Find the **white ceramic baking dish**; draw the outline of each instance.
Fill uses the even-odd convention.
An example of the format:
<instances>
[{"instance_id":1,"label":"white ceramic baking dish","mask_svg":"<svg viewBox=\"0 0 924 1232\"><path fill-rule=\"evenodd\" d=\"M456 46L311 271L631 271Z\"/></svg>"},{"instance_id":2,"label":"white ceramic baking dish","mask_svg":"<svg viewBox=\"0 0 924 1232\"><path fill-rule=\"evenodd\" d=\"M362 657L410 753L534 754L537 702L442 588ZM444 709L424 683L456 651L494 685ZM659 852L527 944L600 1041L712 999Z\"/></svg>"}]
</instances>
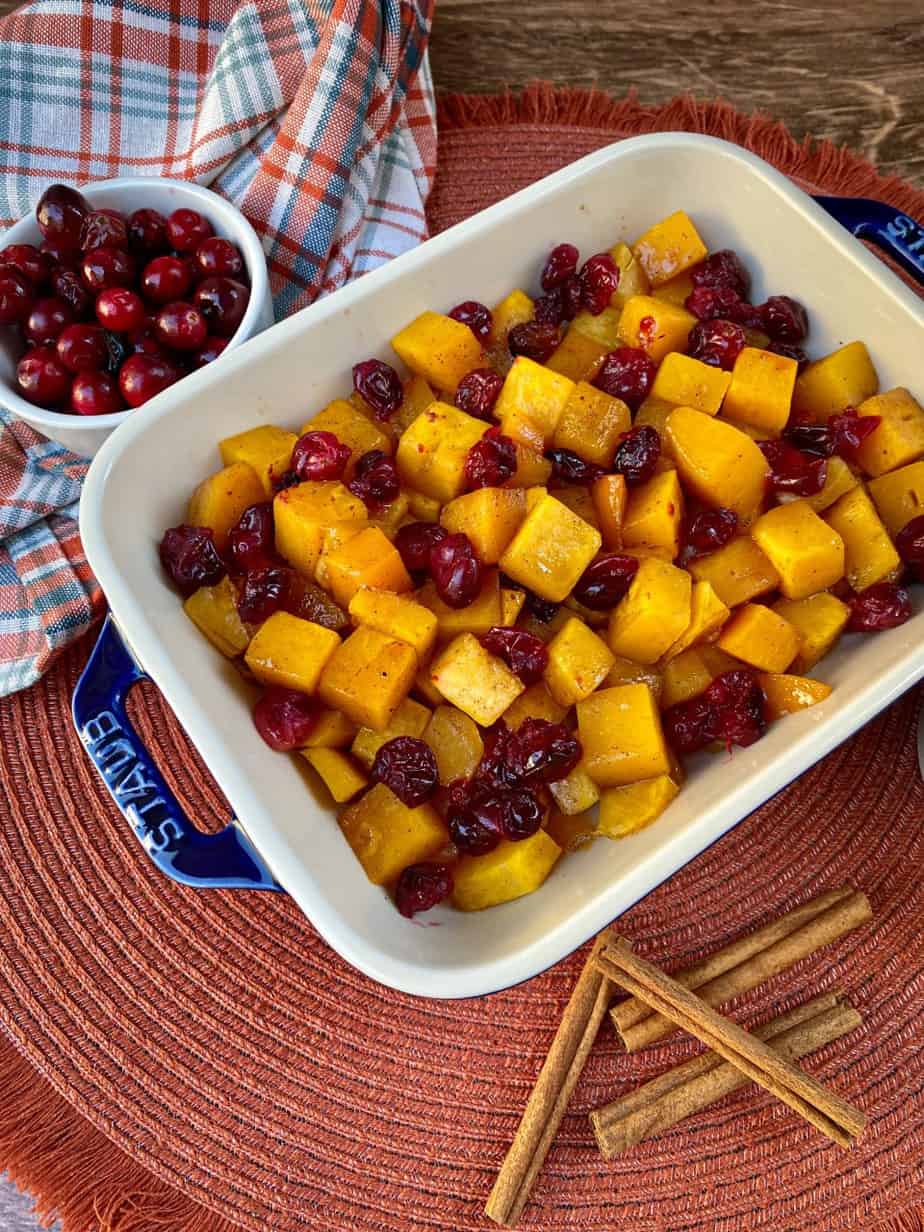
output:
<instances>
[{"instance_id":1,"label":"white ceramic baking dish","mask_svg":"<svg viewBox=\"0 0 924 1232\"><path fill-rule=\"evenodd\" d=\"M120 628L139 664L157 683L223 789L254 848L244 845L244 872L211 879L213 884L267 884L255 848L316 928L346 960L386 985L431 998L484 994L528 978L569 953L819 759L924 675L924 611L901 628L875 636L846 636L821 673L835 688L829 701L773 725L758 745L697 763L682 793L655 825L621 842L602 842L563 860L543 888L533 896L475 915L440 907L420 923L402 919L383 891L369 884L339 831L333 810L316 799L297 760L272 753L255 734L250 717L251 692L231 666L202 641L161 572L155 547L164 529L182 520L188 493L218 463L217 440L261 422L296 426L350 386L351 364L370 355L390 356L388 337L425 308L444 309L468 297L494 303L512 286L534 287L549 246L566 238L588 254L635 236L677 207L690 212L710 248L733 246L753 271L757 301L773 291L795 294L810 308L815 355L857 337L868 341L883 385L918 385L924 316L915 295L817 205L763 161L729 144L698 136L665 133L621 142L579 161L451 230L246 343L219 367L196 374L130 418L100 451L87 478L81 509L82 540ZM133 675L113 648L112 634L97 657L109 679L91 681L76 709L85 741L151 852L183 879L197 883L209 857L174 860L182 824L171 819L172 805L158 798L137 744L105 697L119 676L123 693Z\"/></svg>"}]
</instances>

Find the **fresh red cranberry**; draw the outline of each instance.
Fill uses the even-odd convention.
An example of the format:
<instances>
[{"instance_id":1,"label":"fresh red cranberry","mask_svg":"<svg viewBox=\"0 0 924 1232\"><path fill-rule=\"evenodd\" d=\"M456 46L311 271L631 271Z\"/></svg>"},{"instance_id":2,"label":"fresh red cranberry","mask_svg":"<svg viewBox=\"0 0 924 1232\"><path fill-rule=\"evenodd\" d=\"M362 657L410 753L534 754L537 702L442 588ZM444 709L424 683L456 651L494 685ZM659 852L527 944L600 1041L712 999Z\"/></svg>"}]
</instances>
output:
<instances>
[{"instance_id":1,"label":"fresh red cranberry","mask_svg":"<svg viewBox=\"0 0 924 1232\"><path fill-rule=\"evenodd\" d=\"M807 352L801 347L796 345L775 341L771 341L766 348L769 352L795 360L798 365L800 370L809 363L809 358Z\"/></svg>"},{"instance_id":2,"label":"fresh red cranberry","mask_svg":"<svg viewBox=\"0 0 924 1232\"><path fill-rule=\"evenodd\" d=\"M36 347L26 351L19 361L17 368L17 390L24 398L37 405L47 408L58 408L67 406L69 402L71 382L71 375L59 360L53 347Z\"/></svg>"},{"instance_id":3,"label":"fresh red cranberry","mask_svg":"<svg viewBox=\"0 0 924 1232\"><path fill-rule=\"evenodd\" d=\"M274 563L274 522L272 502L266 501L249 506L229 532L228 543L228 558L235 572L244 573L265 569Z\"/></svg>"},{"instance_id":4,"label":"fresh red cranberry","mask_svg":"<svg viewBox=\"0 0 924 1232\"><path fill-rule=\"evenodd\" d=\"M212 226L199 212L188 208L179 208L171 213L166 221L166 232L168 243L178 252L195 252L199 245L214 234Z\"/></svg>"},{"instance_id":5,"label":"fresh red cranberry","mask_svg":"<svg viewBox=\"0 0 924 1232\"><path fill-rule=\"evenodd\" d=\"M924 580L924 515L919 515L909 521L895 537L895 546L902 560L915 571L916 580Z\"/></svg>"},{"instance_id":6,"label":"fresh red cranberry","mask_svg":"<svg viewBox=\"0 0 924 1232\"><path fill-rule=\"evenodd\" d=\"M466 458L464 470L467 492L481 488L500 486L515 473L517 466L516 446L512 439L501 433L497 426L488 430L481 439L471 447Z\"/></svg>"},{"instance_id":7,"label":"fresh red cranberry","mask_svg":"<svg viewBox=\"0 0 924 1232\"><path fill-rule=\"evenodd\" d=\"M666 740L677 754L690 754L705 748L718 738L719 723L717 707L702 695L668 707L661 717Z\"/></svg>"},{"instance_id":8,"label":"fresh red cranberry","mask_svg":"<svg viewBox=\"0 0 924 1232\"><path fill-rule=\"evenodd\" d=\"M197 369L215 361L227 347L229 340L209 335L205 342L193 356L193 366Z\"/></svg>"},{"instance_id":9,"label":"fresh red cranberry","mask_svg":"<svg viewBox=\"0 0 924 1232\"><path fill-rule=\"evenodd\" d=\"M273 565L248 572L245 576L237 598L237 608L241 619L247 623L258 624L266 620L277 611L287 609L291 595L292 570L284 566Z\"/></svg>"},{"instance_id":10,"label":"fresh red cranberry","mask_svg":"<svg viewBox=\"0 0 924 1232\"><path fill-rule=\"evenodd\" d=\"M203 280L196 289L194 297L195 306L201 311L207 322L211 333L224 337L230 337L237 329L246 312L250 293L249 288L237 280L224 277L214 277Z\"/></svg>"},{"instance_id":11,"label":"fresh red cranberry","mask_svg":"<svg viewBox=\"0 0 924 1232\"><path fill-rule=\"evenodd\" d=\"M614 608L626 594L638 570L639 562L636 558L615 553L606 553L594 560L583 573L573 589L574 599L594 611L605 611Z\"/></svg>"},{"instance_id":12,"label":"fresh red cranberry","mask_svg":"<svg viewBox=\"0 0 924 1232\"><path fill-rule=\"evenodd\" d=\"M108 354L103 331L99 326L83 323L75 323L64 328L58 337L56 347L58 359L72 373L88 370L96 370L103 369L107 363Z\"/></svg>"},{"instance_id":13,"label":"fresh red cranberry","mask_svg":"<svg viewBox=\"0 0 924 1232\"><path fill-rule=\"evenodd\" d=\"M758 446L770 465L768 485L773 492L784 492L805 497L817 494L824 486L827 476L827 460L823 457L817 457L804 453L783 439L758 442Z\"/></svg>"},{"instance_id":14,"label":"fresh red cranberry","mask_svg":"<svg viewBox=\"0 0 924 1232\"><path fill-rule=\"evenodd\" d=\"M95 310L98 321L106 328L113 331L126 333L141 327L146 317L145 307L141 298L136 292L124 287L114 287L100 293L96 301Z\"/></svg>"},{"instance_id":15,"label":"fresh red cranberry","mask_svg":"<svg viewBox=\"0 0 924 1232\"><path fill-rule=\"evenodd\" d=\"M788 344L797 344L803 341L808 331L808 320L806 311L802 304L787 296L770 296L758 309L763 330L772 340Z\"/></svg>"},{"instance_id":16,"label":"fresh red cranberry","mask_svg":"<svg viewBox=\"0 0 924 1232\"><path fill-rule=\"evenodd\" d=\"M38 346L51 346L55 344L62 331L74 322L74 314L67 302L57 297L45 297L35 301L24 326L24 333L29 342Z\"/></svg>"},{"instance_id":17,"label":"fresh red cranberry","mask_svg":"<svg viewBox=\"0 0 924 1232\"><path fill-rule=\"evenodd\" d=\"M713 252L698 266L691 271L691 279L694 287L729 288L741 299L747 299L750 289L750 275L734 250L725 249Z\"/></svg>"},{"instance_id":18,"label":"fresh red cranberry","mask_svg":"<svg viewBox=\"0 0 924 1232\"><path fill-rule=\"evenodd\" d=\"M477 301L471 300L462 302L451 309L448 315L453 319L467 326L479 341L484 342L488 339L492 328L493 319L491 311L483 304Z\"/></svg>"},{"instance_id":19,"label":"fresh red cranberry","mask_svg":"<svg viewBox=\"0 0 924 1232\"><path fill-rule=\"evenodd\" d=\"M605 473L604 467L588 462L572 451L563 449L553 449L546 452L545 457L552 462L552 474L554 478L562 482L578 484L589 484L594 482Z\"/></svg>"},{"instance_id":20,"label":"fresh red cranberry","mask_svg":"<svg viewBox=\"0 0 924 1232\"><path fill-rule=\"evenodd\" d=\"M601 252L590 257L583 266L579 274L582 285L582 302L587 311L594 315L598 315L610 305L611 297L618 287L620 272L610 252Z\"/></svg>"},{"instance_id":21,"label":"fresh red cranberry","mask_svg":"<svg viewBox=\"0 0 924 1232\"><path fill-rule=\"evenodd\" d=\"M509 352L514 356L523 356L543 364L559 344L559 331L557 326L533 320L515 325L508 331L507 340Z\"/></svg>"},{"instance_id":22,"label":"fresh red cranberry","mask_svg":"<svg viewBox=\"0 0 924 1232\"><path fill-rule=\"evenodd\" d=\"M80 248L85 252L102 247L128 248L128 235L126 222L123 216L117 211L109 209L90 210L84 217L80 233Z\"/></svg>"},{"instance_id":23,"label":"fresh red cranberry","mask_svg":"<svg viewBox=\"0 0 924 1232\"><path fill-rule=\"evenodd\" d=\"M398 551L407 570L412 574L422 574L430 572L430 552L432 547L447 537L448 532L438 524L418 521L404 525L398 529L394 541L394 546Z\"/></svg>"},{"instance_id":24,"label":"fresh red cranberry","mask_svg":"<svg viewBox=\"0 0 924 1232\"><path fill-rule=\"evenodd\" d=\"M244 273L244 263L240 252L235 245L223 237L211 236L201 242L195 250L195 263L202 277L223 276L238 278Z\"/></svg>"},{"instance_id":25,"label":"fresh red cranberry","mask_svg":"<svg viewBox=\"0 0 924 1232\"><path fill-rule=\"evenodd\" d=\"M464 608L474 601L480 594L484 578L483 568L467 535L458 533L448 535L432 546L430 553L430 571L438 595L446 605L455 609Z\"/></svg>"},{"instance_id":26,"label":"fresh red cranberry","mask_svg":"<svg viewBox=\"0 0 924 1232\"><path fill-rule=\"evenodd\" d=\"M439 783L439 772L435 756L431 748L423 740L408 736L399 736L388 741L377 749L371 770L371 782L384 784L409 808L417 807L431 798Z\"/></svg>"},{"instance_id":27,"label":"fresh red cranberry","mask_svg":"<svg viewBox=\"0 0 924 1232\"><path fill-rule=\"evenodd\" d=\"M529 685L541 679L549 661L549 655L547 647L541 639L530 633L506 627L493 627L481 637L481 643L488 652L502 659L510 669L524 684Z\"/></svg>"},{"instance_id":28,"label":"fresh red cranberry","mask_svg":"<svg viewBox=\"0 0 924 1232\"><path fill-rule=\"evenodd\" d=\"M47 282L51 274L51 263L46 254L42 253L36 246L29 244L16 244L8 246L0 251L0 266L12 266L25 276L34 289L39 289Z\"/></svg>"},{"instance_id":29,"label":"fresh red cranberry","mask_svg":"<svg viewBox=\"0 0 924 1232\"><path fill-rule=\"evenodd\" d=\"M892 629L905 623L912 615L910 595L906 588L894 583L882 582L872 586L852 598L849 602L850 614L847 626L848 631L867 633Z\"/></svg>"},{"instance_id":30,"label":"fresh red cranberry","mask_svg":"<svg viewBox=\"0 0 924 1232\"><path fill-rule=\"evenodd\" d=\"M579 257L579 251L575 246L569 243L561 243L554 247L548 257L542 271L541 278L541 286L544 291L550 291L559 287L570 277L576 274Z\"/></svg>"},{"instance_id":31,"label":"fresh red cranberry","mask_svg":"<svg viewBox=\"0 0 924 1232\"><path fill-rule=\"evenodd\" d=\"M687 354L702 362L727 371L731 371L741 351L747 344L746 334L740 325L728 320L699 321L691 330L688 339Z\"/></svg>"},{"instance_id":32,"label":"fresh red cranberry","mask_svg":"<svg viewBox=\"0 0 924 1232\"><path fill-rule=\"evenodd\" d=\"M530 615L543 624L547 624L553 620L559 609L558 605L553 602L544 599L530 591L527 591L523 609L526 614Z\"/></svg>"},{"instance_id":33,"label":"fresh red cranberry","mask_svg":"<svg viewBox=\"0 0 924 1232\"><path fill-rule=\"evenodd\" d=\"M832 433L834 452L849 461L857 461L857 452L866 439L879 427L882 418L878 416L860 416L854 407L849 407L841 413L830 418L827 425Z\"/></svg>"},{"instance_id":34,"label":"fresh red cranberry","mask_svg":"<svg viewBox=\"0 0 924 1232\"><path fill-rule=\"evenodd\" d=\"M156 318L147 317L140 327L129 332L125 340L129 349L129 354L141 354L158 356L167 359L169 358L169 352L157 335L156 326Z\"/></svg>"},{"instance_id":35,"label":"fresh red cranberry","mask_svg":"<svg viewBox=\"0 0 924 1232\"><path fill-rule=\"evenodd\" d=\"M123 249L110 246L105 246L86 251L80 265L81 277L87 289L96 294L115 286L128 287L134 281L135 273L134 259Z\"/></svg>"},{"instance_id":36,"label":"fresh red cranberry","mask_svg":"<svg viewBox=\"0 0 924 1232\"><path fill-rule=\"evenodd\" d=\"M152 208L142 208L133 212L129 217L127 230L129 247L143 257L151 257L166 252L169 247L166 229L166 218L158 211Z\"/></svg>"},{"instance_id":37,"label":"fresh red cranberry","mask_svg":"<svg viewBox=\"0 0 924 1232\"><path fill-rule=\"evenodd\" d=\"M314 699L306 694L285 687L273 686L265 691L255 705L252 714L254 723L260 735L269 747L277 751L286 752L304 746L317 724L320 716L320 707Z\"/></svg>"},{"instance_id":38,"label":"fresh red cranberry","mask_svg":"<svg viewBox=\"0 0 924 1232\"><path fill-rule=\"evenodd\" d=\"M124 410L124 403L120 395L117 381L107 373L97 370L79 372L72 382L70 404L72 412L83 415L97 415L114 413Z\"/></svg>"},{"instance_id":39,"label":"fresh red cranberry","mask_svg":"<svg viewBox=\"0 0 924 1232\"><path fill-rule=\"evenodd\" d=\"M161 356L145 354L133 354L123 364L119 373L119 384L122 395L129 406L136 407L142 404L175 382L179 377L180 373L172 363Z\"/></svg>"},{"instance_id":40,"label":"fresh red cranberry","mask_svg":"<svg viewBox=\"0 0 924 1232\"><path fill-rule=\"evenodd\" d=\"M192 283L190 270L185 261L170 255L156 256L145 266L141 278L141 289L144 297L156 304L163 304L180 299L190 290Z\"/></svg>"},{"instance_id":41,"label":"fresh red cranberry","mask_svg":"<svg viewBox=\"0 0 924 1232\"><path fill-rule=\"evenodd\" d=\"M584 291L584 285L578 275L571 275L563 284L537 299L534 304L534 320L540 324L557 326L573 319L582 308Z\"/></svg>"},{"instance_id":42,"label":"fresh red cranberry","mask_svg":"<svg viewBox=\"0 0 924 1232\"><path fill-rule=\"evenodd\" d=\"M61 184L53 184L46 189L36 206L36 219L43 238L56 244L63 253L78 253L80 245L80 232L84 216L89 212L90 206L81 193L71 187Z\"/></svg>"},{"instance_id":43,"label":"fresh red cranberry","mask_svg":"<svg viewBox=\"0 0 924 1232\"><path fill-rule=\"evenodd\" d=\"M543 811L538 800L533 792L523 787L516 787L500 795L501 813L500 817L503 834L508 841L517 842L530 837L540 829L543 816Z\"/></svg>"},{"instance_id":44,"label":"fresh red cranberry","mask_svg":"<svg viewBox=\"0 0 924 1232\"><path fill-rule=\"evenodd\" d=\"M614 470L623 475L628 486L637 486L647 481L653 476L661 454L661 440L657 429L650 425L641 425L631 429L623 438L614 456Z\"/></svg>"},{"instance_id":45,"label":"fresh red cranberry","mask_svg":"<svg viewBox=\"0 0 924 1232\"><path fill-rule=\"evenodd\" d=\"M340 479L351 457L352 452L349 446L341 443L335 434L324 430L305 433L298 439L293 450L290 464L301 480L319 481Z\"/></svg>"},{"instance_id":46,"label":"fresh red cranberry","mask_svg":"<svg viewBox=\"0 0 924 1232\"><path fill-rule=\"evenodd\" d=\"M644 350L638 348L622 347L609 352L605 357L594 381L595 385L609 395L623 400L634 413L649 394L655 376L656 366Z\"/></svg>"},{"instance_id":47,"label":"fresh red cranberry","mask_svg":"<svg viewBox=\"0 0 924 1232\"><path fill-rule=\"evenodd\" d=\"M464 801L454 800L449 806L447 813L447 822L450 838L461 853L476 856L486 854L495 848L503 837L503 809L499 797L490 795L482 796L477 795Z\"/></svg>"},{"instance_id":48,"label":"fresh red cranberry","mask_svg":"<svg viewBox=\"0 0 924 1232\"><path fill-rule=\"evenodd\" d=\"M378 359L369 359L353 366L353 388L372 409L376 418L380 420L387 420L398 410L402 403L404 396L403 386L397 372L391 365Z\"/></svg>"},{"instance_id":49,"label":"fresh red cranberry","mask_svg":"<svg viewBox=\"0 0 924 1232\"><path fill-rule=\"evenodd\" d=\"M162 307L156 318L156 333L161 342L172 350L181 352L196 351L204 344L208 333L208 329L204 315L198 308L185 301L174 301Z\"/></svg>"},{"instance_id":50,"label":"fresh red cranberry","mask_svg":"<svg viewBox=\"0 0 924 1232\"><path fill-rule=\"evenodd\" d=\"M51 274L51 286L55 295L69 304L76 318L85 316L89 311L93 301L90 294L83 285L76 271L66 268L54 268Z\"/></svg>"},{"instance_id":51,"label":"fresh red cranberry","mask_svg":"<svg viewBox=\"0 0 924 1232\"><path fill-rule=\"evenodd\" d=\"M216 546L211 528L180 525L166 530L159 547L160 558L164 568L181 594L187 596L202 586L212 586L220 582L225 575L226 569Z\"/></svg>"},{"instance_id":52,"label":"fresh red cranberry","mask_svg":"<svg viewBox=\"0 0 924 1232\"><path fill-rule=\"evenodd\" d=\"M534 785L556 782L565 777L578 765L582 752L581 744L563 724L536 718L527 718L510 737L506 751L506 761L509 768L519 782Z\"/></svg>"},{"instance_id":53,"label":"fresh red cranberry","mask_svg":"<svg viewBox=\"0 0 924 1232\"><path fill-rule=\"evenodd\" d=\"M761 737L766 729L765 706L765 696L752 672L745 669L735 669L718 676L704 692L703 697L716 708L717 716L716 738L723 741L729 749L733 745L747 747Z\"/></svg>"},{"instance_id":54,"label":"fresh red cranberry","mask_svg":"<svg viewBox=\"0 0 924 1232\"><path fill-rule=\"evenodd\" d=\"M394 461L381 450L373 450L362 455L356 465L353 477L347 485L351 492L365 503L371 512L377 512L397 499L400 493L400 485Z\"/></svg>"},{"instance_id":55,"label":"fresh red cranberry","mask_svg":"<svg viewBox=\"0 0 924 1232\"><path fill-rule=\"evenodd\" d=\"M429 910L445 899L452 893L454 886L452 875L448 866L430 862L422 862L405 868L399 876L395 890L395 902L400 915L410 919L417 913Z\"/></svg>"},{"instance_id":56,"label":"fresh red cranberry","mask_svg":"<svg viewBox=\"0 0 924 1232\"><path fill-rule=\"evenodd\" d=\"M700 512L693 516L686 527L685 542L689 555L698 556L714 552L729 542L735 535L738 524L738 517L734 510L726 508L719 508Z\"/></svg>"},{"instance_id":57,"label":"fresh red cranberry","mask_svg":"<svg viewBox=\"0 0 924 1232\"><path fill-rule=\"evenodd\" d=\"M454 398L454 404L465 413L487 421L491 420L491 413L498 398L504 382L502 376L492 369L483 368L471 371L463 377L458 386Z\"/></svg>"},{"instance_id":58,"label":"fresh red cranberry","mask_svg":"<svg viewBox=\"0 0 924 1232\"><path fill-rule=\"evenodd\" d=\"M0 271L0 324L10 324L23 321L27 318L32 309L35 298L34 288L26 276L13 266L1 266Z\"/></svg>"}]
</instances>

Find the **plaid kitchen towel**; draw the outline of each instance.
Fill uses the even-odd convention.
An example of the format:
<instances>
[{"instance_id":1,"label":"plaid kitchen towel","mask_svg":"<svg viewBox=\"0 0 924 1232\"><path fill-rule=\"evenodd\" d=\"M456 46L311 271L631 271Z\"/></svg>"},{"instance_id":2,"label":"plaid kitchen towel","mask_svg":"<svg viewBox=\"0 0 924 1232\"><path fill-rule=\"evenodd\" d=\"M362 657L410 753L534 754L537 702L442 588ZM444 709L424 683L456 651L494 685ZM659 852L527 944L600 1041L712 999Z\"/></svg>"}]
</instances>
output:
<instances>
[{"instance_id":1,"label":"plaid kitchen towel","mask_svg":"<svg viewBox=\"0 0 924 1232\"><path fill-rule=\"evenodd\" d=\"M426 53L433 0L153 0L35 0L0 22L0 227L27 214L49 182L78 183L121 175L170 176L206 183L239 206L262 235L278 319L420 242L426 235L424 208L436 165L435 109ZM74 519L85 463L0 412L0 696L29 685L45 671L55 653L88 628L102 610L102 598L83 557Z\"/></svg>"}]
</instances>

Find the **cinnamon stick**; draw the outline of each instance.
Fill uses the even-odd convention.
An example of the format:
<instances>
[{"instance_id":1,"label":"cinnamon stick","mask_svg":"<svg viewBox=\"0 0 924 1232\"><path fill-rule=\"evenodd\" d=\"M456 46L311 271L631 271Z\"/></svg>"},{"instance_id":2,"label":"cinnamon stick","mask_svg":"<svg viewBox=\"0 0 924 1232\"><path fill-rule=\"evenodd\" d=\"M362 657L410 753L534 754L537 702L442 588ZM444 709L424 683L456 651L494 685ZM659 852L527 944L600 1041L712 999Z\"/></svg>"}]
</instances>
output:
<instances>
[{"instance_id":1,"label":"cinnamon stick","mask_svg":"<svg viewBox=\"0 0 924 1232\"><path fill-rule=\"evenodd\" d=\"M724 1004L871 919L872 915L866 894L844 888L824 894L680 972L673 978L683 987L696 991L701 1000L712 1007ZM676 1028L669 1018L657 1014L641 999L632 997L612 1008L611 1017L627 1052L633 1052L670 1034Z\"/></svg>"},{"instance_id":2,"label":"cinnamon stick","mask_svg":"<svg viewBox=\"0 0 924 1232\"><path fill-rule=\"evenodd\" d=\"M572 1092L581 1073L612 996L612 987L595 963L607 935L602 933L597 939L575 987L516 1132L485 1207L486 1214L498 1224L512 1226L518 1221L562 1119Z\"/></svg>"},{"instance_id":3,"label":"cinnamon stick","mask_svg":"<svg viewBox=\"0 0 924 1232\"><path fill-rule=\"evenodd\" d=\"M605 1158L610 1158L665 1130L747 1084L748 1080L740 1071L713 1052L707 1052L647 1083L625 1097L593 1111L589 1115L599 1148ZM822 995L754 1029L753 1035L766 1042L788 1060L797 1060L854 1029L861 1024L861 1017L838 993Z\"/></svg>"},{"instance_id":4,"label":"cinnamon stick","mask_svg":"<svg viewBox=\"0 0 924 1232\"><path fill-rule=\"evenodd\" d=\"M612 935L597 953L595 961L602 974L650 1004L656 1010L695 1036L752 1080L758 1083L840 1145L847 1147L866 1124L861 1112L780 1056L764 1043L715 1011L689 990L634 953L624 939Z\"/></svg>"}]
</instances>

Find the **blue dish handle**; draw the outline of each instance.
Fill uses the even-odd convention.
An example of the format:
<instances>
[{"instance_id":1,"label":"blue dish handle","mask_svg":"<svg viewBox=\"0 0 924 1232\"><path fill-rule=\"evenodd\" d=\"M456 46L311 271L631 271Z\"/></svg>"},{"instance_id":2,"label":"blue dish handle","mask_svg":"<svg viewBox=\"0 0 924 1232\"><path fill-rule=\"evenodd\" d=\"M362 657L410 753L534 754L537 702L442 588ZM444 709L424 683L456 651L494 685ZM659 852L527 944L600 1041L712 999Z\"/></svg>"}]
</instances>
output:
<instances>
[{"instance_id":1,"label":"blue dish handle","mask_svg":"<svg viewBox=\"0 0 924 1232\"><path fill-rule=\"evenodd\" d=\"M825 196L818 196L814 199L833 217L855 236L869 240L878 245L918 282L924 284L924 227L894 207L873 199Z\"/></svg>"},{"instance_id":2,"label":"blue dish handle","mask_svg":"<svg viewBox=\"0 0 924 1232\"><path fill-rule=\"evenodd\" d=\"M219 832L207 835L193 826L128 719L124 704L132 685L148 677L128 649L110 615L77 684L72 701L73 720L82 743L113 798L156 866L172 879L197 888L242 888L278 890L282 889L246 835L232 822Z\"/></svg>"}]
</instances>

